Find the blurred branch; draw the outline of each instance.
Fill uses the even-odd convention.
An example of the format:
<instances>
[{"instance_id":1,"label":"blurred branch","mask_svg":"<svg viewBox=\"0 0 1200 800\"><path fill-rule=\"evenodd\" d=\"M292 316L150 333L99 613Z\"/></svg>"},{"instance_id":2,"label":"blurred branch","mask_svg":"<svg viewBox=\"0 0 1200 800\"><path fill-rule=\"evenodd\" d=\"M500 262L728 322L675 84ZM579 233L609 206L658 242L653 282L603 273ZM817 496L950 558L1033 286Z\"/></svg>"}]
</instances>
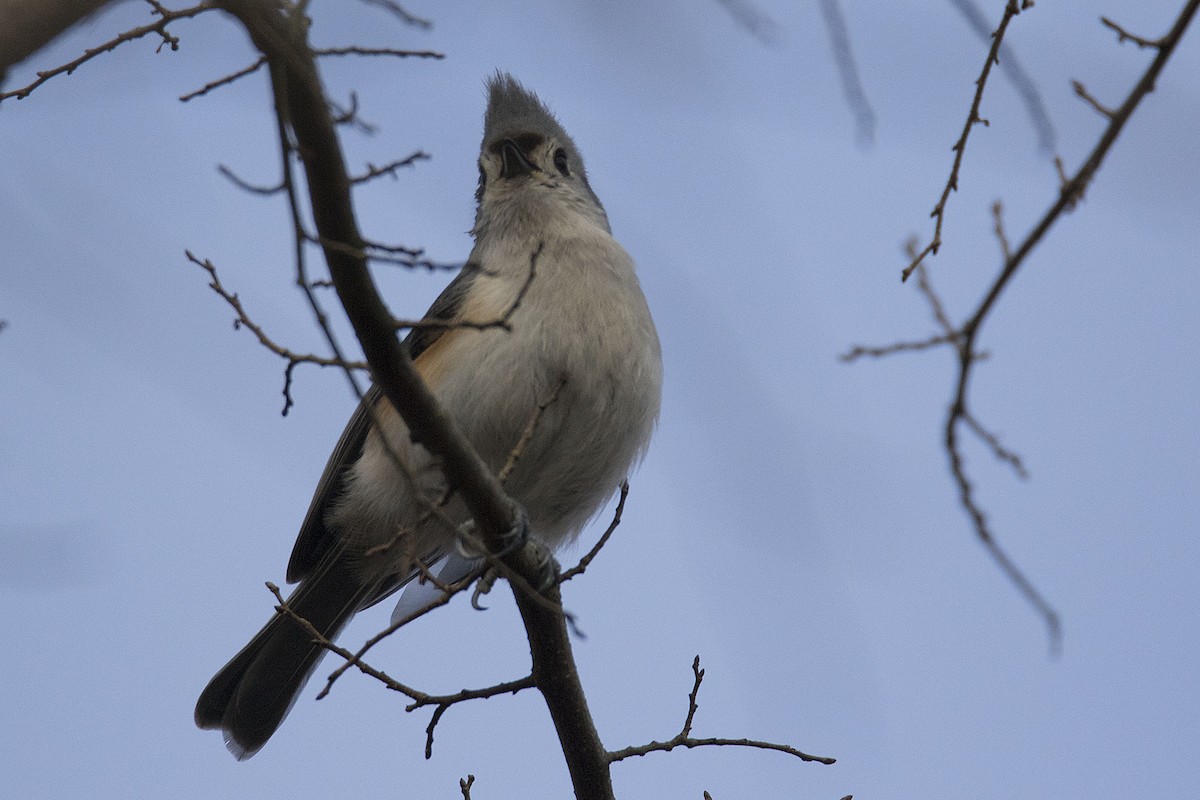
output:
<instances>
[{"instance_id":1,"label":"blurred branch","mask_svg":"<svg viewBox=\"0 0 1200 800\"><path fill-rule=\"evenodd\" d=\"M751 0L717 0L718 4L722 6L734 21L762 44L772 46L779 42L779 29L778 24L774 19Z\"/></svg>"},{"instance_id":2,"label":"blurred branch","mask_svg":"<svg viewBox=\"0 0 1200 800\"><path fill-rule=\"evenodd\" d=\"M5 21L0 27L0 83L8 68L22 61L47 45L54 39L79 22L95 13L108 4L108 0L21 0L5 0L0 6L0 16Z\"/></svg>"},{"instance_id":3,"label":"blurred branch","mask_svg":"<svg viewBox=\"0 0 1200 800\"><path fill-rule=\"evenodd\" d=\"M1057 650L1061 641L1061 629L1058 615L1025 579L995 542L984 516L975 499L972 485L965 472L958 437L959 422L976 427L967 405L967 390L974 363L974 348L982 326L1004 290L1033 250L1063 213L1072 207L1094 176L1125 125L1141 102L1153 89L1157 79L1200 5L1200 0L1188 0L1168 34L1158 41L1156 56L1124 101L1113 113L1098 142L1082 165L1060 190L1058 198L1016 248L1006 254L1003 267L976 310L963 326L964 342L959 354L959 375L945 426L945 443L962 503L972 519L978 536L1004 570L1041 613L1048 627L1052 649ZM1004 249L1009 250L999 222L999 210L997 206L997 227Z\"/></svg>"},{"instance_id":4,"label":"blurred branch","mask_svg":"<svg viewBox=\"0 0 1200 800\"><path fill-rule=\"evenodd\" d=\"M1132 34L1118 24L1106 17L1102 16L1100 20L1102 24L1116 32L1118 39L1118 43L1122 44L1126 41L1131 41L1137 44L1139 48L1161 48L1165 42L1165 37L1157 39L1147 39L1143 37Z\"/></svg>"},{"instance_id":5,"label":"blurred branch","mask_svg":"<svg viewBox=\"0 0 1200 800\"><path fill-rule=\"evenodd\" d=\"M430 29L433 22L417 16L409 12L394 0L360 0L365 4L374 6L385 9L407 24L424 29Z\"/></svg>"},{"instance_id":6,"label":"blurred branch","mask_svg":"<svg viewBox=\"0 0 1200 800\"><path fill-rule=\"evenodd\" d=\"M1083 83L1077 80L1072 80L1072 86L1075 94L1082 99L1102 116L1109 120L1113 119L1115 112L1101 103L1092 95L1088 91Z\"/></svg>"},{"instance_id":7,"label":"blurred branch","mask_svg":"<svg viewBox=\"0 0 1200 800\"><path fill-rule=\"evenodd\" d=\"M390 48L369 48L358 46L341 46L343 47L315 48L310 51L317 56L339 56L350 55L373 56L391 56L401 58L413 57L418 58L444 59L445 55L441 52L425 50L405 50Z\"/></svg>"},{"instance_id":8,"label":"blurred branch","mask_svg":"<svg viewBox=\"0 0 1200 800\"><path fill-rule=\"evenodd\" d=\"M652 752L668 752L678 747L692 748L706 746L731 746L771 750L788 754L807 762L814 762L830 765L837 761L833 758L808 754L788 745L757 740L724 738L698 738L691 736L692 727L698 707L697 698L699 689L705 673L700 667L700 658L697 654L692 665L694 680L693 687L688 697L688 710L680 733L671 739L662 742L654 741L644 745L629 747L608 753L609 762L615 762L636 756L642 756Z\"/></svg>"},{"instance_id":9,"label":"blurred branch","mask_svg":"<svg viewBox=\"0 0 1200 800\"><path fill-rule=\"evenodd\" d=\"M958 177L968 138L975 124L989 124L979 114L982 97L993 64L998 63L998 54L1009 23L1024 8L1028 7L1030 1L1007 0L1004 13L998 27L992 34L992 43L979 77L975 82L976 88L963 130L959 138L951 148L955 155L949 177L941 195L931 214L935 221L933 237L902 272L902 281L906 281L927 255L936 255L942 241L941 236L946 207L950 194L958 189Z\"/></svg>"},{"instance_id":10,"label":"blurred branch","mask_svg":"<svg viewBox=\"0 0 1200 800\"><path fill-rule=\"evenodd\" d=\"M424 250L365 241L362 249L351 248L347 245L312 235L306 232L304 236L306 241L325 247L337 248L357 257L362 257L372 262L395 265L412 269L424 269L429 271L471 269L471 264L436 262L422 257ZM427 320L419 324L398 324L397 327L417 327L421 325L432 327L445 327L440 321ZM473 327L467 323L462 327Z\"/></svg>"},{"instance_id":11,"label":"blurred branch","mask_svg":"<svg viewBox=\"0 0 1200 800\"><path fill-rule=\"evenodd\" d=\"M876 121L875 115L863 88L851 46L846 22L837 0L819 0L819 5L833 50L834 58L841 79L844 96L855 117L856 123L856 135L861 146L870 145L874 140Z\"/></svg>"},{"instance_id":12,"label":"blurred branch","mask_svg":"<svg viewBox=\"0 0 1200 800\"><path fill-rule=\"evenodd\" d=\"M1118 31L1119 39L1158 50L1153 60L1120 106L1114 109L1101 108L1108 123L1091 152L1073 175L1068 175L1059 158L1055 161L1061 179L1058 197L1018 245L1012 246L1003 224L1001 204L996 203L993 208L995 234L1001 249L1003 266L972 315L960 326L953 326L928 281L922 258L932 247L917 254L915 242L909 245L910 266L904 272L919 271L919 286L932 307L944 334L923 340L877 348L856 347L842 357L849 361L864 355L883 355L909 350L928 349L941 344L953 345L958 359L958 374L944 426L944 444L961 503L971 520L977 536L1006 575L1045 620L1053 653L1061 647L1061 625L1059 616L995 540L966 470L959 433L962 425L982 440L997 458L1010 465L1021 478L1027 474L1019 456L1002 445L996 436L979 423L968 406L968 387L975 363L986 355L976 349L980 331L1004 291L1034 249L1063 214L1073 209L1092 180L1112 146L1142 100L1152 91L1159 76L1196 13L1200 0L1188 0L1165 37L1153 40L1135 36L1109 20L1102 20L1106 26ZM979 95L978 90L970 118L975 118ZM1084 92L1079 93L1096 106L1095 100ZM943 201L955 181L953 174ZM941 241L936 230L934 242ZM1009 10L1016 8L1010 0Z\"/></svg>"}]
</instances>

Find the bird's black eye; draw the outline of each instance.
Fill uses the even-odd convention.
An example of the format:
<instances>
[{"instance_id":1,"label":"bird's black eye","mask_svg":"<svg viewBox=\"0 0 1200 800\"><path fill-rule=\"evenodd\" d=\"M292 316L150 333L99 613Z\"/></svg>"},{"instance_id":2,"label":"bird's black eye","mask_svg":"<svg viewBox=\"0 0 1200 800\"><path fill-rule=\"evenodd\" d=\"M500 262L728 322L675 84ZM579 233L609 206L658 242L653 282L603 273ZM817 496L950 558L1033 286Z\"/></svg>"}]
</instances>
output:
<instances>
[{"instance_id":1,"label":"bird's black eye","mask_svg":"<svg viewBox=\"0 0 1200 800\"><path fill-rule=\"evenodd\" d=\"M558 148L555 152L553 158L554 165L563 176L570 176L568 164L568 156L564 148Z\"/></svg>"}]
</instances>

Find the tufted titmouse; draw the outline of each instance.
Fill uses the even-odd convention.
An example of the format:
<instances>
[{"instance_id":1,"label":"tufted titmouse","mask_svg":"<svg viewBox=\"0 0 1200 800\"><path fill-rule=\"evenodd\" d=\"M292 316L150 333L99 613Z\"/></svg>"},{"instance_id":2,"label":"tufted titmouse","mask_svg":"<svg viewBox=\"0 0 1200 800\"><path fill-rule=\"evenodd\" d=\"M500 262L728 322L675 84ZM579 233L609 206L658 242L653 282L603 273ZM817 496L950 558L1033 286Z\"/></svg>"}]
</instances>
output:
<instances>
[{"instance_id":1,"label":"tufted titmouse","mask_svg":"<svg viewBox=\"0 0 1200 800\"><path fill-rule=\"evenodd\" d=\"M533 535L554 548L573 540L645 451L659 411L662 375L659 341L630 257L612 237L605 211L588 183L582 158L572 140L540 100L509 75L499 73L489 81L472 250L466 266L433 303L425 318L448 324L415 328L404 341L420 374L490 468L499 473L535 418L537 423L505 481L505 490L525 508ZM353 414L322 475L291 555L286 578L300 582L287 604L332 640L353 615L413 581L417 558L427 565L444 558L439 577L445 583L476 571L478 560L456 545L458 531L470 528L470 516L460 499L446 495L446 482L435 457L411 439L404 422L374 386ZM221 729L228 747L239 760L253 756L278 728L324 652L296 622L279 613L212 679L199 698L194 716L199 727ZM402 596L395 619L417 604L418 581ZM508 326L489 325L507 317Z\"/></svg>"}]
</instances>

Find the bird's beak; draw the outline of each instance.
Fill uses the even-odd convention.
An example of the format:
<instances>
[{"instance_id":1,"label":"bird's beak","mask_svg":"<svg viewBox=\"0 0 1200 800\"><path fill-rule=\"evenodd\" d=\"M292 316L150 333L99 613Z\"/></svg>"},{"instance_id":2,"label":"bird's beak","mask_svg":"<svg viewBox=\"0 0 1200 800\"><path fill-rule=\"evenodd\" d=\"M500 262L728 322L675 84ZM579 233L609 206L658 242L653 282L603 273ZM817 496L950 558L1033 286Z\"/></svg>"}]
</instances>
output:
<instances>
[{"instance_id":1,"label":"bird's beak","mask_svg":"<svg viewBox=\"0 0 1200 800\"><path fill-rule=\"evenodd\" d=\"M500 173L501 178L513 178L531 173L537 169L528 159L517 143L511 137L502 141L501 150L502 165Z\"/></svg>"}]
</instances>

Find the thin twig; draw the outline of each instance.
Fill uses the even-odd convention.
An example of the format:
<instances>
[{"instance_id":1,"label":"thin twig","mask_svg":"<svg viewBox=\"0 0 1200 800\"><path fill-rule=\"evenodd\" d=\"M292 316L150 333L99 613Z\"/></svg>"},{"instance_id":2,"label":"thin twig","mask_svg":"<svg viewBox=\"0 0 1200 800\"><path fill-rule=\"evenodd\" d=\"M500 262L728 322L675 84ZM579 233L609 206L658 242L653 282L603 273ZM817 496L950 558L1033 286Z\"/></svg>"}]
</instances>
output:
<instances>
[{"instance_id":1,"label":"thin twig","mask_svg":"<svg viewBox=\"0 0 1200 800\"><path fill-rule=\"evenodd\" d=\"M559 582L561 583L585 572L588 567L606 544L620 524L625 505L629 492L629 481L622 481L617 504L610 524L594 546L581 559L577 565L565 571L560 575Z\"/></svg>"},{"instance_id":2,"label":"thin twig","mask_svg":"<svg viewBox=\"0 0 1200 800\"><path fill-rule=\"evenodd\" d=\"M855 117L856 133L860 146L867 146L874 142L876 117L864 90L851 45L847 24L837 0L819 0L819 6L833 51L834 59L842 84L843 95Z\"/></svg>"},{"instance_id":3,"label":"thin twig","mask_svg":"<svg viewBox=\"0 0 1200 800\"><path fill-rule=\"evenodd\" d=\"M278 184L266 186L250 183L239 176L229 167L223 164L218 164L217 169L219 173L239 188L249 193L266 196L281 193L286 189L286 184L282 181Z\"/></svg>"},{"instance_id":4,"label":"thin twig","mask_svg":"<svg viewBox=\"0 0 1200 800\"><path fill-rule=\"evenodd\" d=\"M1102 16L1100 19L1101 23L1115 32L1118 37L1118 43L1123 43L1126 41L1132 41L1140 48L1162 48L1166 42L1166 37L1155 39L1147 39L1130 32L1107 17Z\"/></svg>"},{"instance_id":5,"label":"thin twig","mask_svg":"<svg viewBox=\"0 0 1200 800\"><path fill-rule=\"evenodd\" d=\"M351 652L335 644L325 636L307 619L296 613L284 599L278 586L270 581L265 584L277 601L276 610L299 624L312 638L313 643L347 660L355 658ZM388 688L406 695L412 699L428 696L424 693L397 681L385 673L361 661L356 661L354 665L362 672L378 680Z\"/></svg>"},{"instance_id":6,"label":"thin twig","mask_svg":"<svg viewBox=\"0 0 1200 800\"><path fill-rule=\"evenodd\" d=\"M1064 212L1070 210L1094 176L1125 125L1142 100L1152 91L1159 75L1178 44L1200 5L1200 0L1188 0L1169 32L1156 45L1158 52L1124 102L1115 110L1097 143L1082 165L1060 190L1058 198L1021 242L1005 260L1003 267L974 313L962 328L965 338L959 354L959 371L951 405L944 425L944 438L952 473L959 490L961 503L971 519L977 534L1004 572L1042 616L1047 626L1053 653L1061 647L1061 625L1058 615L1010 558L997 544L974 494L974 488L966 473L958 435L960 421L979 434L968 407L967 392L975 360L972 356L982 326L1003 292L1029 255ZM992 444L993 452L1006 453L1004 449ZM1021 469L1017 460L1013 467Z\"/></svg>"},{"instance_id":7,"label":"thin twig","mask_svg":"<svg viewBox=\"0 0 1200 800\"><path fill-rule=\"evenodd\" d=\"M455 704L476 699L486 699L503 694L516 694L523 690L537 687L531 674L523 678L476 690L463 690L452 695L428 696L419 701L415 700L406 707L406 711L412 711L424 706L434 705L435 709L426 730L425 758L429 760L432 756L433 737L434 731L443 714Z\"/></svg>"},{"instance_id":8,"label":"thin twig","mask_svg":"<svg viewBox=\"0 0 1200 800\"><path fill-rule=\"evenodd\" d=\"M532 440L542 416L548 407L556 401L567 380L563 376L545 398L539 402L521 435L518 441L511 450L505 463L496 476L503 486L521 458L528 443Z\"/></svg>"},{"instance_id":9,"label":"thin twig","mask_svg":"<svg viewBox=\"0 0 1200 800\"><path fill-rule=\"evenodd\" d=\"M816 756L806 753L788 745L744 738L723 738L719 737L695 738L690 735L692 724L698 707L697 696L705 672L700 667L700 659L697 655L692 664L694 683L688 698L688 709L682 731L671 739L663 742L653 741L644 745L629 747L607 753L610 764L635 756L642 756L652 752L667 752L678 747L692 748L706 746L731 746L770 750L789 754L807 762L815 762L828 765L837 762L833 757Z\"/></svg>"},{"instance_id":10,"label":"thin twig","mask_svg":"<svg viewBox=\"0 0 1200 800\"><path fill-rule=\"evenodd\" d=\"M215 265L207 259L201 260L189 251L184 250L188 260L204 269L211 276L209 285L235 312L236 316L234 322L235 329L245 327L255 335L261 345L287 361L283 393L285 401L282 413L286 416L294 402L290 393L294 368L298 363L309 363L324 367L334 367L364 370L369 366L364 362L358 361L346 362L338 357L327 357L314 354L300 354L280 345L267 335L264 329L249 316L236 293L229 292L220 281Z\"/></svg>"},{"instance_id":11,"label":"thin twig","mask_svg":"<svg viewBox=\"0 0 1200 800\"><path fill-rule=\"evenodd\" d=\"M1085 101L1086 103L1100 114L1107 119L1112 120L1116 112L1104 105L1092 95L1086 88L1083 83L1077 80L1072 80L1072 84L1075 94Z\"/></svg>"},{"instance_id":12,"label":"thin twig","mask_svg":"<svg viewBox=\"0 0 1200 800\"><path fill-rule=\"evenodd\" d=\"M432 22L424 18L418 17L405 9L398 3L393 0L360 0L369 5L374 5L389 11L407 24L424 29L428 29L432 27Z\"/></svg>"},{"instance_id":13,"label":"thin twig","mask_svg":"<svg viewBox=\"0 0 1200 800\"><path fill-rule=\"evenodd\" d=\"M430 159L430 155L422 151L417 151L402 159L399 159L379 167L369 163L367 165L367 172L357 176L350 176L351 184L363 183L386 174L396 179L396 171L403 167L413 166L417 161Z\"/></svg>"},{"instance_id":14,"label":"thin twig","mask_svg":"<svg viewBox=\"0 0 1200 800\"><path fill-rule=\"evenodd\" d=\"M157 21L131 29L95 47L86 49L82 55L75 59L52 69L37 72L35 80L23 87L5 92L0 92L0 102L10 98L23 99L51 78L64 74L69 75L86 62L123 44L153 34L158 34L172 50L177 50L179 40L166 30L167 25L177 20L191 18L215 8L215 3L206 1L193 6L177 10L166 9L157 3L151 3L159 17Z\"/></svg>"},{"instance_id":15,"label":"thin twig","mask_svg":"<svg viewBox=\"0 0 1200 800\"><path fill-rule=\"evenodd\" d=\"M908 341L902 341L887 345L877 346L855 345L848 351L838 356L839 360L849 362L865 357L883 357L902 352L917 352L926 350L946 344L953 344L957 337L944 334L938 334L922 340Z\"/></svg>"},{"instance_id":16,"label":"thin twig","mask_svg":"<svg viewBox=\"0 0 1200 800\"><path fill-rule=\"evenodd\" d=\"M1051 120L1036 84L1024 70L1014 48L1005 41L998 51L1000 72L1010 81L1022 100L1038 137L1039 148L1043 153L1054 152L1056 135ZM950 0L951 4L960 12L977 35L984 41L989 41L992 31L990 22L976 0ZM1022 10L1032 5L1032 0L1024 0Z\"/></svg>"},{"instance_id":17,"label":"thin twig","mask_svg":"<svg viewBox=\"0 0 1200 800\"><path fill-rule=\"evenodd\" d=\"M363 658L373 647L409 623L447 604L458 594L465 590L474 581L473 577L446 586L442 594L400 619L390 624L384 629L364 642L356 652L344 655L345 663L339 666L328 676L326 684L318 694L316 699L322 699L329 694L335 682L350 668L361 666Z\"/></svg>"},{"instance_id":18,"label":"thin twig","mask_svg":"<svg viewBox=\"0 0 1200 800\"><path fill-rule=\"evenodd\" d=\"M413 256L414 252L419 254L424 251L398 247L389 247L364 241L361 248L304 232L305 239L324 248L331 248L355 258L367 259L373 262L396 265L411 269L424 269L428 271L450 271L464 268L463 264L437 262ZM419 327L436 327L432 324L426 325L422 324L397 324L396 328ZM371 252L377 249L381 252Z\"/></svg>"},{"instance_id":19,"label":"thin twig","mask_svg":"<svg viewBox=\"0 0 1200 800\"><path fill-rule=\"evenodd\" d=\"M465 690L445 695L432 695L397 681L386 673L362 661L361 656L337 645L323 634L307 619L296 613L282 596L279 586L267 581L266 586L277 600L276 611L295 621L312 637L313 644L321 647L343 658L346 662L334 674L339 675L351 666L384 684L387 688L405 695L412 701L404 708L408 713L429 705L436 706L426 730L425 758L430 758L432 754L433 734L437 724L446 711L455 704L476 699L484 699L504 694L513 694L536 686L532 675L519 679L500 683L483 689ZM325 697L335 678L331 676L326 688L318 695L317 700ZM365 652L366 646L359 651Z\"/></svg>"},{"instance_id":20,"label":"thin twig","mask_svg":"<svg viewBox=\"0 0 1200 800\"><path fill-rule=\"evenodd\" d=\"M779 23L751 0L718 0L719 4L723 7L734 21L762 44L769 46L777 45L781 40Z\"/></svg>"},{"instance_id":21,"label":"thin twig","mask_svg":"<svg viewBox=\"0 0 1200 800\"><path fill-rule=\"evenodd\" d=\"M402 58L414 57L419 58L445 59L444 53L426 50L403 50L391 48L370 48L358 46L341 46L343 47L313 48L311 52L316 56L339 56L350 55L373 56L390 56Z\"/></svg>"},{"instance_id":22,"label":"thin twig","mask_svg":"<svg viewBox=\"0 0 1200 800\"><path fill-rule=\"evenodd\" d=\"M998 62L998 54L1006 31L1011 19L1021 12L1021 7L1016 0L1008 0L1001 21L992 36L992 43L979 77L975 82L976 90L960 137L951 148L955 155L949 177L941 195L931 214L935 221L933 237L902 272L902 281L906 281L927 255L936 255L942 241L941 234L949 195L958 188L958 178L968 138L975 124L989 124L979 113L984 90L993 65Z\"/></svg>"},{"instance_id":23,"label":"thin twig","mask_svg":"<svg viewBox=\"0 0 1200 800\"><path fill-rule=\"evenodd\" d=\"M250 65L206 84L201 88L180 96L180 102L186 102L204 95L216 89L230 84L241 78L254 73L267 63L266 56L261 56Z\"/></svg>"}]
</instances>

